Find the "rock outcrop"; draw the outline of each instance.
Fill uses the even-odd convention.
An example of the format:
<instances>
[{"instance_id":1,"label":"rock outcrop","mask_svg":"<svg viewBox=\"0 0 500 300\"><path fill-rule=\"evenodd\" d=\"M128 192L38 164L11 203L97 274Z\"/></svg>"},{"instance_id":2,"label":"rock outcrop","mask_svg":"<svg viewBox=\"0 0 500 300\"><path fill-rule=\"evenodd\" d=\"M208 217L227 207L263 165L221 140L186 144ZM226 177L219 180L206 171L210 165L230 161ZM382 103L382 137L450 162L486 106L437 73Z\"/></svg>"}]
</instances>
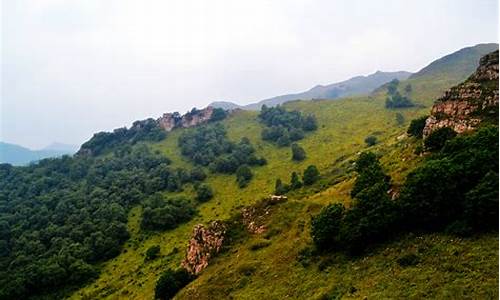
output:
<instances>
[{"instance_id":1,"label":"rock outcrop","mask_svg":"<svg viewBox=\"0 0 500 300\"><path fill-rule=\"evenodd\" d=\"M477 127L479 123L486 119L491 119L498 120L499 88L498 84L499 72L499 53L498 50L481 58L479 66L475 72L464 82L446 91L442 97L438 99L432 108L430 117L426 120L426 124L423 133L425 137L438 128L449 127L459 133L471 130Z\"/></svg>"},{"instance_id":2,"label":"rock outcrop","mask_svg":"<svg viewBox=\"0 0 500 300\"><path fill-rule=\"evenodd\" d=\"M210 121L214 110L214 107L209 106L200 110L194 109L182 116L177 112L173 113L166 113L156 121L161 127L168 132L174 129L179 127L186 128L195 126Z\"/></svg>"},{"instance_id":3,"label":"rock outcrop","mask_svg":"<svg viewBox=\"0 0 500 300\"><path fill-rule=\"evenodd\" d=\"M197 274L207 267L210 259L222 249L226 231L226 227L221 221L214 221L207 227L201 224L194 226L192 237L189 242L185 258L182 263L182 267L192 274Z\"/></svg>"}]
</instances>

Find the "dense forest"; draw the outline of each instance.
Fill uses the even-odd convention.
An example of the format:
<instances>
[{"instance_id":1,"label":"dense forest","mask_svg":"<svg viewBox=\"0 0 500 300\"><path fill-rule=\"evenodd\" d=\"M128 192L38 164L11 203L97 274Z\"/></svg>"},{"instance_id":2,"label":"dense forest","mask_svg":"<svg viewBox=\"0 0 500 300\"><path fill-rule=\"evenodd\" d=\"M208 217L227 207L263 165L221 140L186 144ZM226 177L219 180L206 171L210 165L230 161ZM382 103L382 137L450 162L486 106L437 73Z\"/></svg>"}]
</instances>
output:
<instances>
[{"instance_id":1,"label":"dense forest","mask_svg":"<svg viewBox=\"0 0 500 300\"><path fill-rule=\"evenodd\" d=\"M98 271L96 264L118 254L123 243L129 236L126 226L128 209L146 199L142 223L145 229L169 229L191 218L195 212L194 205L185 199L164 199L158 191L180 191L184 183L204 180L205 174L199 170L170 169L170 161L165 157L151 152L146 146L138 145L131 147L126 143L105 157L78 156L44 160L26 167L13 167L6 164L0 165L0 285L0 298L24 297L83 282L97 275Z\"/></svg>"}]
</instances>

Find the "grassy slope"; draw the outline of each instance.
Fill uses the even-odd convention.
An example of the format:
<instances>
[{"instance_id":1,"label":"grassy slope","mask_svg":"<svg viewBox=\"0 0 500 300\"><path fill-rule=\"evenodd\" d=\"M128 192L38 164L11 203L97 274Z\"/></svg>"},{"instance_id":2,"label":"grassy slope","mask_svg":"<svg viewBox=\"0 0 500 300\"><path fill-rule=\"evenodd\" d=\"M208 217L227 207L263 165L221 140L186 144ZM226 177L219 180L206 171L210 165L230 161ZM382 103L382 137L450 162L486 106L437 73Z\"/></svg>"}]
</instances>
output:
<instances>
[{"instance_id":1,"label":"grassy slope","mask_svg":"<svg viewBox=\"0 0 500 300\"><path fill-rule=\"evenodd\" d=\"M309 157L302 163L292 163L289 148L278 148L260 139L261 125L256 121L256 112L239 112L224 121L229 137L236 141L243 136L248 137L256 147L258 154L268 158L268 165L254 169L255 176L249 186L242 190L237 188L234 176L212 175L206 181L215 189L215 197L199 207L200 213L196 219L171 231L149 234L140 233L139 226L141 207L136 207L130 213L129 226L132 236L120 255L102 265L102 273L98 279L73 294L72 299L118 298L153 299L155 281L164 268L178 266L183 256L193 225L216 219L226 219L243 205L254 203L272 192L276 178L289 179L291 171L302 171L308 164L315 164L324 173L331 172L337 162L353 159L356 153L365 149L364 138L370 134L376 134L381 143L375 149L384 154L383 162L397 184L403 180L404 176L420 158L413 155L408 139L398 142L396 138L404 132L410 120L428 111L433 99L441 93L446 86L420 87L425 80L413 81L415 99L428 107L400 110L407 120L403 126L396 126L395 111L386 110L383 106L385 96L382 92L370 97L333 101L314 101L289 103L288 107L317 115L319 130L300 142ZM308 241L307 222L311 213L318 210L320 206L333 200L347 202L352 180L346 180L334 186L328 183L292 196L290 202L283 206L285 211L274 220L289 230L277 236L270 247L260 250L263 255L243 251L241 255L266 267L274 277L265 276L262 270L250 280L252 284L236 283L245 287L229 292L237 298L251 298L259 293L267 292L282 298L294 290L293 295L299 297L298 291L303 291L312 296L331 287L335 279L323 279L330 276L305 269L295 263L297 250ZM218 277L238 278L230 276L234 266L247 261L225 253L189 286L213 290L219 289ZM177 138L182 130L176 130L164 141L151 147L164 153L173 160L173 166L191 167L190 163L181 157L177 144ZM380 256L371 270L367 263L357 262L338 265L338 276L343 278L348 274L354 279L364 274L350 274L357 268L363 268L367 278L381 271L376 267L384 261ZM144 263L144 254L147 248L156 244L161 245L161 257L151 262ZM492 237L486 237L478 242L462 242L464 247L473 247L476 243L491 245L497 241ZM221 290L236 289L235 282L221 283ZM295 216L304 221L297 225ZM377 274L388 279L393 278L385 274ZM189 195L193 192L189 188L184 192ZM394 287L398 290L398 282L393 282ZM245 250L248 245L239 245ZM447 246L443 239L442 247ZM298 226L304 229L299 232Z\"/></svg>"}]
</instances>

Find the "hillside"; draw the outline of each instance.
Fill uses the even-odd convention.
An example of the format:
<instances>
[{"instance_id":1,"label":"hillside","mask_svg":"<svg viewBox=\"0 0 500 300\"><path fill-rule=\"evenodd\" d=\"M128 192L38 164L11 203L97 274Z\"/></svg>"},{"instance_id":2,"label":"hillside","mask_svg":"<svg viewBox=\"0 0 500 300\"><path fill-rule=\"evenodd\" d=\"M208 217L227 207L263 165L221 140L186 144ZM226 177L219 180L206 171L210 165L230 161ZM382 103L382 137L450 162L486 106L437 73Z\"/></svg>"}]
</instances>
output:
<instances>
[{"instance_id":1,"label":"hillside","mask_svg":"<svg viewBox=\"0 0 500 300\"><path fill-rule=\"evenodd\" d=\"M403 71L395 72L384 72L378 71L374 73L366 76L357 76L341 82L325 85L318 85L305 92L300 93L283 95L259 101L256 103L241 106L231 102L214 102L209 105L226 109L233 109L238 108L248 110L260 110L263 104L272 107L289 101L298 100L327 99L334 99L359 95L368 94L378 87L394 79L403 80L408 78L411 74L411 73Z\"/></svg>"},{"instance_id":2,"label":"hillside","mask_svg":"<svg viewBox=\"0 0 500 300\"><path fill-rule=\"evenodd\" d=\"M291 101L279 108L263 111L237 110L229 114L214 109L194 110L185 115L165 114L160 118L134 122L131 127L98 133L84 145L75 157L41 161L38 165L23 167L0 165L0 206L4 208L0 216L0 298L69 299L154 299L156 284L168 269L178 269L199 240L204 233L217 246L217 234L209 232L211 221L220 221L225 227L226 238L218 253L210 247L207 267L175 295L177 299L249 299L426 298L498 298L498 233L486 231L467 235L468 224L458 223L450 230L405 231L409 224L391 224L389 238L374 241L361 253L353 256L338 245L320 253L312 234L313 218L333 204L343 204L346 213L358 209L360 193L352 194L360 185L360 153L373 151L381 165L371 166L375 179L384 181L364 184L383 187L382 194L369 194L383 205L399 201L412 206L416 190L430 200L434 189L424 192L408 183L409 175L431 166L480 155L480 160L468 159L466 165L477 171L470 179L459 172L446 179L446 193L473 184L498 164L491 135L499 130L487 129L478 143L473 134L457 138L450 154L424 152L422 139L406 134L412 120L428 115L436 98L457 83L452 69L445 68L437 82L426 75L399 81L397 88L403 91L409 83L412 89L406 94L415 105L404 108L386 108L387 85L370 95L342 98L337 100ZM285 183L291 182L292 172L297 172L304 186L285 189L287 200L269 201L269 195L276 192L278 179ZM479 185L481 203L491 204L488 185ZM440 180L427 180L428 172L413 177L426 179L423 183L431 186ZM304 151L302 157L294 160L294 144ZM439 172L445 179L447 169L468 172L454 165ZM320 175L305 176L312 164ZM207 252L201 251L193 259L203 261ZM452 152L464 148L469 155ZM459 177L461 185L451 184ZM410 214L407 220L420 220ZM471 73L459 75L465 80ZM478 196L476 190L466 195Z\"/></svg>"},{"instance_id":3,"label":"hillside","mask_svg":"<svg viewBox=\"0 0 500 300\"><path fill-rule=\"evenodd\" d=\"M72 154L76 152L75 148L67 145L55 144L41 150L33 150L17 145L8 143L0 142L0 163L8 163L14 165L25 165L31 162L37 161L41 159L52 157L58 157L67 154Z\"/></svg>"}]
</instances>

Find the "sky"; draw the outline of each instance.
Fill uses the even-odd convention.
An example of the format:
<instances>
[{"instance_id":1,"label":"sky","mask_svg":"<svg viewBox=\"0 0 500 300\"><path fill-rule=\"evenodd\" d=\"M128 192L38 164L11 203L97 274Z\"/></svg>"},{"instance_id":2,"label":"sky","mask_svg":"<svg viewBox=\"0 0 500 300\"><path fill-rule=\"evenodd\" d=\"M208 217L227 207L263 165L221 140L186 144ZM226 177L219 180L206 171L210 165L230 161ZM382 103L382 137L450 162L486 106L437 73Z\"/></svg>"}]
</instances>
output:
<instances>
[{"instance_id":1,"label":"sky","mask_svg":"<svg viewBox=\"0 0 500 300\"><path fill-rule=\"evenodd\" d=\"M157 118L165 112L185 112L193 107L201 108L213 101L231 101L244 104L283 94L304 91L318 84L327 84L344 80L357 75L367 75L377 71L417 71L435 59L465 47L488 42L498 42L498 4L496 0L407 0L403 1L379 0L299 0L269 1L171 0L167 1L131 0L1 0L1 33L0 140L39 149L55 141L78 145L89 139L93 133L130 125L133 121L150 117Z\"/></svg>"}]
</instances>

